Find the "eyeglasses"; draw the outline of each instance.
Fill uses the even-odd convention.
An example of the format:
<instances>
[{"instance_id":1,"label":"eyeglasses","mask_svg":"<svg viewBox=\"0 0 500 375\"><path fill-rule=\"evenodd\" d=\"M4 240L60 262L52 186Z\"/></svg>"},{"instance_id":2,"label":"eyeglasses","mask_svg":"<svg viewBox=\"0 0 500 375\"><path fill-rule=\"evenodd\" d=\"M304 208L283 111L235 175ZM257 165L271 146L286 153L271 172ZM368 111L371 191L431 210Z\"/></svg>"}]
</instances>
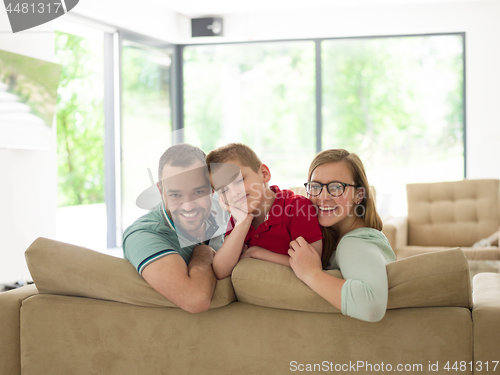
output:
<instances>
[{"instance_id":1,"label":"eyeglasses","mask_svg":"<svg viewBox=\"0 0 500 375\"><path fill-rule=\"evenodd\" d=\"M335 181L326 184L322 184L318 182L313 181L309 181L304 184L307 193L312 196L319 196L322 191L325 185L329 194L334 197L338 197L343 194L347 186L358 187L355 185L353 185Z\"/></svg>"}]
</instances>

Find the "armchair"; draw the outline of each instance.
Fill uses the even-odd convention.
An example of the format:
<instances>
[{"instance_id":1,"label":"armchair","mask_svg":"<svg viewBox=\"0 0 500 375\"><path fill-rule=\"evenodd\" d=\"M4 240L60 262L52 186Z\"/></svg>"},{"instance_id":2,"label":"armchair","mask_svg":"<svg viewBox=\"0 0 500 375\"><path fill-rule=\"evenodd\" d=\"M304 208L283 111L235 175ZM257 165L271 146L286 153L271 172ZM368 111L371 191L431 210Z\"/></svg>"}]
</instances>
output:
<instances>
[{"instance_id":1,"label":"armchair","mask_svg":"<svg viewBox=\"0 0 500 375\"><path fill-rule=\"evenodd\" d=\"M479 179L477 180L465 180L450 182L407 184L408 216L392 218L384 222L384 232L399 259L419 254L455 247L461 247L469 261L500 261L500 250L498 246L472 246L500 229L500 181L495 179Z\"/></svg>"}]
</instances>

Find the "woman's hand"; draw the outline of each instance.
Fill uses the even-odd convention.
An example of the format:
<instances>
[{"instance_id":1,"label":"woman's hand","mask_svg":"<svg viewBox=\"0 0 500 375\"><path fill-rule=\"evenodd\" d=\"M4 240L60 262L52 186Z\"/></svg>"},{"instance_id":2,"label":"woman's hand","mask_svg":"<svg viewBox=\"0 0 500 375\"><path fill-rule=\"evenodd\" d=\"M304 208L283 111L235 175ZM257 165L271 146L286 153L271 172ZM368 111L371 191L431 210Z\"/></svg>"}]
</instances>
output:
<instances>
[{"instance_id":1,"label":"woman's hand","mask_svg":"<svg viewBox=\"0 0 500 375\"><path fill-rule=\"evenodd\" d=\"M300 280L307 284L309 283L309 279L313 278L315 274L319 272L322 273L322 264L321 259L317 251L302 237L299 237L295 240L290 242L290 248L288 252L290 259L289 258L290 265L294 272Z\"/></svg>"}]
</instances>

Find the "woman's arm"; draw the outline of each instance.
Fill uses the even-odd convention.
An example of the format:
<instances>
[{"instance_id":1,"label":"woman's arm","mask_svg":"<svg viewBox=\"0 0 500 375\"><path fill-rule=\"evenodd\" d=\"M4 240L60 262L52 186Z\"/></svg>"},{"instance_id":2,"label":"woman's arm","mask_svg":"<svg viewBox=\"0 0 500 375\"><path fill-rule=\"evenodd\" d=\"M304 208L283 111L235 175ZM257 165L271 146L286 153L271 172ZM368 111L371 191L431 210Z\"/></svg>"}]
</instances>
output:
<instances>
[{"instance_id":1,"label":"woman's arm","mask_svg":"<svg viewBox=\"0 0 500 375\"><path fill-rule=\"evenodd\" d=\"M290 265L297 277L318 294L341 311L341 292L345 280L337 278L324 272L322 268L321 257L317 250L302 237L300 237L291 242L289 251L290 259Z\"/></svg>"},{"instance_id":2,"label":"woman's arm","mask_svg":"<svg viewBox=\"0 0 500 375\"><path fill-rule=\"evenodd\" d=\"M342 313L362 320L375 322L381 320L384 316L387 308L388 292L388 286L386 266L387 262L380 247L373 243L359 238L348 237L342 240L337 250L336 259L340 269L346 282L342 290Z\"/></svg>"},{"instance_id":3,"label":"woman's arm","mask_svg":"<svg viewBox=\"0 0 500 375\"><path fill-rule=\"evenodd\" d=\"M337 249L337 262L343 275L344 281L324 272L321 267L321 260L317 254L307 242L301 238L296 241L292 241L289 253L291 257L290 264L297 276L313 290L333 305L341 310L343 314L365 321L377 321L382 319L385 314L387 304L388 288L385 259L380 248L374 244L360 239L348 237L344 239Z\"/></svg>"}]
</instances>

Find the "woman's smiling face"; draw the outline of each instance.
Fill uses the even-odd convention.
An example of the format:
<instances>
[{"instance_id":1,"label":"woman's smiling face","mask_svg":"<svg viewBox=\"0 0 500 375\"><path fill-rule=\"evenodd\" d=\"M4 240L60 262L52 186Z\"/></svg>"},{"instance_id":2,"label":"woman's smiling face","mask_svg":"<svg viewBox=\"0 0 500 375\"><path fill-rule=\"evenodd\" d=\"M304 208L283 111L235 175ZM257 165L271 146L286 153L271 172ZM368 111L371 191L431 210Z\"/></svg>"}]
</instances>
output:
<instances>
[{"instance_id":1,"label":"woman's smiling face","mask_svg":"<svg viewBox=\"0 0 500 375\"><path fill-rule=\"evenodd\" d=\"M348 228L355 222L357 217L354 212L354 208L357 198L357 191L356 187L346 186L343 194L338 197L334 197L328 191L325 185L318 196L314 196L308 195L309 200L318 208L318 219L321 226L325 227L329 227L333 226L337 229ZM355 184L353 176L346 162L336 162L323 164L317 167L313 172L310 180L323 184L327 184L333 182L340 182L353 185Z\"/></svg>"}]
</instances>

